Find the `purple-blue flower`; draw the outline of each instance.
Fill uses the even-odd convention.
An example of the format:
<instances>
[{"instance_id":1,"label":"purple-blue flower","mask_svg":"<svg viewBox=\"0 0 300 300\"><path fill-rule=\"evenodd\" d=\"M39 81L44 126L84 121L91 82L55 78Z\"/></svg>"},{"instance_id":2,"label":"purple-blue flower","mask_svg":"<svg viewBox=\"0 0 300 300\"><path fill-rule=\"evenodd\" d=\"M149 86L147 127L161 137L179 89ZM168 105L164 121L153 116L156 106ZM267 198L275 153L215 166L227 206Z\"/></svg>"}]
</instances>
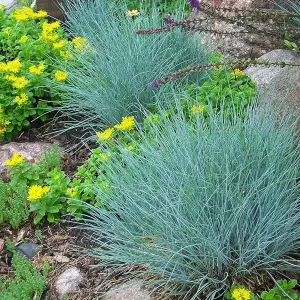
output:
<instances>
[{"instance_id":1,"label":"purple-blue flower","mask_svg":"<svg viewBox=\"0 0 300 300\"><path fill-rule=\"evenodd\" d=\"M190 5L192 9L197 9L198 12L200 9L200 0L187 0L187 1Z\"/></svg>"},{"instance_id":2,"label":"purple-blue flower","mask_svg":"<svg viewBox=\"0 0 300 300\"><path fill-rule=\"evenodd\" d=\"M152 88L157 88L161 85L160 84L158 80L154 80L151 85Z\"/></svg>"},{"instance_id":3,"label":"purple-blue flower","mask_svg":"<svg viewBox=\"0 0 300 300\"><path fill-rule=\"evenodd\" d=\"M164 23L168 25L173 23L175 21L171 18L170 14L168 17L164 18L163 19Z\"/></svg>"}]
</instances>

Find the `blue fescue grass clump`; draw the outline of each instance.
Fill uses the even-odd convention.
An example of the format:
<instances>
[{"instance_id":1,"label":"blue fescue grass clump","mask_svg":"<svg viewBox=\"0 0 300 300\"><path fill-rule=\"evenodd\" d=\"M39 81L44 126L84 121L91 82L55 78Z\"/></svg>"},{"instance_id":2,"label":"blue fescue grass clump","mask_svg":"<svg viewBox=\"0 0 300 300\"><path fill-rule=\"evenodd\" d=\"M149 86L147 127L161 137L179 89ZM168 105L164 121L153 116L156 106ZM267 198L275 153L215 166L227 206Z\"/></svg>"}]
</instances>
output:
<instances>
[{"instance_id":1,"label":"blue fescue grass clump","mask_svg":"<svg viewBox=\"0 0 300 300\"><path fill-rule=\"evenodd\" d=\"M98 257L110 266L138 265L144 267L142 273L150 276L158 286L169 288L173 294L183 294L195 300L200 295L205 299L215 299L230 286L234 279L264 271L291 270L300 271L295 256L300 247L299 194L297 187L297 180L300 157L295 141L295 126L284 117L280 122L274 113L254 113L249 110L246 119L242 121L237 118L229 121L220 114L210 116L208 124L198 119L194 122L186 121L178 105L179 115L165 118L159 127L152 125L151 134L141 133L142 146L135 152L123 151L123 165L108 160L102 164L111 183L110 193L99 192L99 196L108 204L108 209L93 208L87 220L87 226L99 247L89 253Z\"/></svg>"},{"instance_id":2,"label":"blue fescue grass clump","mask_svg":"<svg viewBox=\"0 0 300 300\"><path fill-rule=\"evenodd\" d=\"M127 8L126 4L117 6L115 1L102 0L96 1L86 0L67 1L65 9L67 17L66 25L71 34L84 37L88 40L89 46L84 52L76 55L78 66L68 66L68 83L62 86L67 104L61 109L70 117L84 116L84 121L80 123L73 122L75 126L96 128L100 126L111 125L120 121L121 117L131 114L138 114L140 110L155 102L155 94L162 92L152 88L151 84L155 79L163 77L181 68L205 61L205 55L202 47L181 30L160 35L142 36L136 34L137 29L157 27L162 25L162 18L154 8L149 16L142 12L136 17L126 17ZM184 13L183 6L179 11L179 15ZM201 79L201 75L192 79L197 80Z\"/></svg>"}]
</instances>

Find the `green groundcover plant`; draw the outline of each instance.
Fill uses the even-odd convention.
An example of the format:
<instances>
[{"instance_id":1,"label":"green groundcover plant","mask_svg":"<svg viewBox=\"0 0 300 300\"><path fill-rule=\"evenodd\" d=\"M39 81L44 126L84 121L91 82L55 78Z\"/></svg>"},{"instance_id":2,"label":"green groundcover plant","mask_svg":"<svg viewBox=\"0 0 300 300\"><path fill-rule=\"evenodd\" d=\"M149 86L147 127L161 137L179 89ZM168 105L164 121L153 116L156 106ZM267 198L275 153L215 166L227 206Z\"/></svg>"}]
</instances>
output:
<instances>
[{"instance_id":1,"label":"green groundcover plant","mask_svg":"<svg viewBox=\"0 0 300 300\"><path fill-rule=\"evenodd\" d=\"M89 1L76 0L66 4L65 10L67 17L66 25L72 34L85 37L89 42L91 50L88 54L75 56L80 64L80 69L73 65L69 69L68 83L62 86L66 103L60 110L70 117L68 125L95 129L100 127L110 126L121 121L121 117L133 114L140 116L139 112L150 104L155 103L157 99L155 95L161 90L151 88L151 84L155 78L159 78L189 65L204 62L206 58L202 47L185 33L179 30L166 34L147 37L136 35L136 29L162 25L162 18L155 10L149 15L142 13L133 16L127 15L128 8L124 3L120 6L114 6L115 1ZM204 73L195 75L194 80L199 80ZM183 11L179 9L179 14Z\"/></svg>"},{"instance_id":2,"label":"green groundcover plant","mask_svg":"<svg viewBox=\"0 0 300 300\"><path fill-rule=\"evenodd\" d=\"M14 249L12 249L13 255L12 261L13 273L14 277L5 280L1 279L0 282L0 299L7 300L18 300L41 299L42 294L46 286L46 280L49 269L49 265L44 265L40 271L36 269L32 262L16 253Z\"/></svg>"},{"instance_id":3,"label":"green groundcover plant","mask_svg":"<svg viewBox=\"0 0 300 300\"><path fill-rule=\"evenodd\" d=\"M165 116L163 112L159 114L162 119L159 127L150 121L149 128L151 134L142 131L137 151L126 151L119 147L122 158L122 165L113 155L110 160L103 161L101 166L110 182L110 190L108 194L95 184L96 195L102 198L108 205L105 209L89 206L90 214L86 216L86 227L90 230L93 240L99 243L99 247L88 252L102 259L104 265L119 267L127 265L140 266L138 274L150 275L157 287L165 286L172 294L183 295L195 300L199 296L209 299L220 297L225 290L229 289L234 279L264 271L292 270L299 271L297 260L294 256L299 249L300 244L299 235L300 229L299 192L297 185L300 157L295 138L296 134L295 125L288 117L278 120L277 114L268 109L259 113L248 108L245 120L235 117L230 120L222 114L210 114L208 121L200 115L191 122L187 120L182 109L177 104L177 115Z\"/></svg>"},{"instance_id":4,"label":"green groundcover plant","mask_svg":"<svg viewBox=\"0 0 300 300\"><path fill-rule=\"evenodd\" d=\"M27 162L24 156L15 153L11 159L6 161L9 173L9 183L0 182L0 207L2 208L0 214L0 224L10 224L13 228L17 228L29 218L30 212L34 213L34 224L40 223L43 218L47 218L47 222L54 222L58 221L60 216L66 212L68 184L70 180L61 169L60 158L60 154L58 145L46 151L42 160L37 163Z\"/></svg>"},{"instance_id":5,"label":"green groundcover plant","mask_svg":"<svg viewBox=\"0 0 300 300\"><path fill-rule=\"evenodd\" d=\"M68 36L61 27L59 22L48 23L46 11L35 11L28 7L14 9L11 13L7 14L3 5L0 7L0 142L4 139L10 139L17 133L30 124L30 120L39 117L43 120L46 118L45 113L60 102L60 98L51 87L53 82L57 81L63 83L67 78L67 73L63 72L61 68L67 69L67 66L74 62L70 51L81 51L85 44L87 43L85 39L78 37L69 42Z\"/></svg>"}]
</instances>

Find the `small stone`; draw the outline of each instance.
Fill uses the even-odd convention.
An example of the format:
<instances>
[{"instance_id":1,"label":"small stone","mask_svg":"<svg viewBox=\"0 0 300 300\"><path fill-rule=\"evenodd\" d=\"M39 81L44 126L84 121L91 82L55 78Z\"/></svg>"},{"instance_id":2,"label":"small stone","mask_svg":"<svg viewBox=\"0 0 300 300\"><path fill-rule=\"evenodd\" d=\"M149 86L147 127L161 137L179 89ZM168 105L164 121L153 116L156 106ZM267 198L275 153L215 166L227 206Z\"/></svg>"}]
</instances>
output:
<instances>
[{"instance_id":1,"label":"small stone","mask_svg":"<svg viewBox=\"0 0 300 300\"><path fill-rule=\"evenodd\" d=\"M80 272L78 268L74 267L72 267L63 272L58 278L55 283L56 292L58 293L61 298L69 293L75 292L79 290L79 286L83 281L84 279Z\"/></svg>"},{"instance_id":2,"label":"small stone","mask_svg":"<svg viewBox=\"0 0 300 300\"><path fill-rule=\"evenodd\" d=\"M107 296L104 296L103 300L149 300L153 299L150 295L149 291L143 289L142 285L142 281L138 280L133 280L121 286L115 288L111 290L107 293Z\"/></svg>"},{"instance_id":3,"label":"small stone","mask_svg":"<svg viewBox=\"0 0 300 300\"><path fill-rule=\"evenodd\" d=\"M39 249L40 245L33 243L23 243L18 246L17 245L16 251L19 255L27 257L28 259L32 259L38 252L38 247Z\"/></svg>"},{"instance_id":4,"label":"small stone","mask_svg":"<svg viewBox=\"0 0 300 300\"><path fill-rule=\"evenodd\" d=\"M71 260L67 257L62 255L55 255L53 258L56 262L61 263L67 263Z\"/></svg>"}]
</instances>

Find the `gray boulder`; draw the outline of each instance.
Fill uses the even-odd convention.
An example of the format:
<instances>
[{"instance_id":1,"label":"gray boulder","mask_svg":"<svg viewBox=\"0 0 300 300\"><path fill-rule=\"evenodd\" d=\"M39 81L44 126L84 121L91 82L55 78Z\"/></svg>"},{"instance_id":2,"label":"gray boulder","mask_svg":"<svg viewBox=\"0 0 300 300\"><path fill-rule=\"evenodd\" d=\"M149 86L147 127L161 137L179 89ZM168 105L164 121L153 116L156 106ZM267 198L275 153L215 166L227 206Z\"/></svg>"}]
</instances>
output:
<instances>
[{"instance_id":1,"label":"gray boulder","mask_svg":"<svg viewBox=\"0 0 300 300\"><path fill-rule=\"evenodd\" d=\"M244 71L257 85L259 91L258 102L259 107L263 107L265 105L271 106L279 108L281 112L290 112L294 118L300 118L300 66L287 66L283 68L279 67L273 67L257 66L246 68ZM270 52L258 58L269 61L281 61L298 65L300 65L300 54L288 50L278 49Z\"/></svg>"},{"instance_id":2,"label":"gray boulder","mask_svg":"<svg viewBox=\"0 0 300 300\"><path fill-rule=\"evenodd\" d=\"M148 291L142 288L142 281L138 280L134 280L127 283L122 286L117 287L109 291L107 295L102 299L104 300L149 300L153 299Z\"/></svg>"}]
</instances>

